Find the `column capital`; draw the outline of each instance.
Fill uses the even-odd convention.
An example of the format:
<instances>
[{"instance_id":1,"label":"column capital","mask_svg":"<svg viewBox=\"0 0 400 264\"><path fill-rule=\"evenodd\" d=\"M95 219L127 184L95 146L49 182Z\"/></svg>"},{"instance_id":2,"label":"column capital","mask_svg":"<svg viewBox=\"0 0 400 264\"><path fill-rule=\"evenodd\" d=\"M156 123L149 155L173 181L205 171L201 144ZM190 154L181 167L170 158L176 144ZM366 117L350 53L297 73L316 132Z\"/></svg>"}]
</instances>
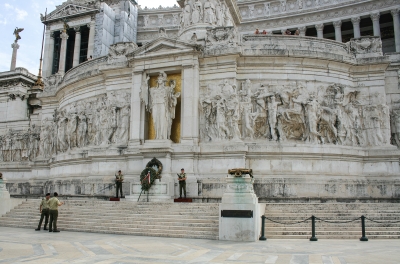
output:
<instances>
[{"instance_id":1,"label":"column capital","mask_svg":"<svg viewBox=\"0 0 400 264\"><path fill-rule=\"evenodd\" d=\"M80 33L81 27L79 26L75 26L74 29L76 33Z\"/></svg>"},{"instance_id":2,"label":"column capital","mask_svg":"<svg viewBox=\"0 0 400 264\"><path fill-rule=\"evenodd\" d=\"M379 21L380 15L380 13L378 12L374 12L370 14L371 19L374 21Z\"/></svg>"},{"instance_id":3,"label":"column capital","mask_svg":"<svg viewBox=\"0 0 400 264\"><path fill-rule=\"evenodd\" d=\"M358 24L360 22L361 18L359 17L352 17L351 20L353 24Z\"/></svg>"},{"instance_id":4,"label":"column capital","mask_svg":"<svg viewBox=\"0 0 400 264\"><path fill-rule=\"evenodd\" d=\"M398 8L397 8L390 10L390 11L393 17L394 16L398 16L398 14L400 9Z\"/></svg>"},{"instance_id":5,"label":"column capital","mask_svg":"<svg viewBox=\"0 0 400 264\"><path fill-rule=\"evenodd\" d=\"M305 27L307 26L300 26L302 27L298 27L299 32L305 32L307 28Z\"/></svg>"},{"instance_id":6,"label":"column capital","mask_svg":"<svg viewBox=\"0 0 400 264\"><path fill-rule=\"evenodd\" d=\"M61 31L61 33L60 38L63 39L68 39L69 38L69 34L68 36L67 32Z\"/></svg>"},{"instance_id":7,"label":"column capital","mask_svg":"<svg viewBox=\"0 0 400 264\"><path fill-rule=\"evenodd\" d=\"M316 24L315 27L317 30L323 30L324 26L324 24L322 23L320 24Z\"/></svg>"},{"instance_id":8,"label":"column capital","mask_svg":"<svg viewBox=\"0 0 400 264\"><path fill-rule=\"evenodd\" d=\"M55 31L50 31L50 38L54 38Z\"/></svg>"},{"instance_id":9,"label":"column capital","mask_svg":"<svg viewBox=\"0 0 400 264\"><path fill-rule=\"evenodd\" d=\"M342 21L340 20L335 21L333 23L334 27L337 27L335 28L340 27L341 27L342 23Z\"/></svg>"},{"instance_id":10,"label":"column capital","mask_svg":"<svg viewBox=\"0 0 400 264\"><path fill-rule=\"evenodd\" d=\"M14 49L19 49L20 46L19 45L17 42L13 42L15 43L11 44L11 47Z\"/></svg>"}]
</instances>

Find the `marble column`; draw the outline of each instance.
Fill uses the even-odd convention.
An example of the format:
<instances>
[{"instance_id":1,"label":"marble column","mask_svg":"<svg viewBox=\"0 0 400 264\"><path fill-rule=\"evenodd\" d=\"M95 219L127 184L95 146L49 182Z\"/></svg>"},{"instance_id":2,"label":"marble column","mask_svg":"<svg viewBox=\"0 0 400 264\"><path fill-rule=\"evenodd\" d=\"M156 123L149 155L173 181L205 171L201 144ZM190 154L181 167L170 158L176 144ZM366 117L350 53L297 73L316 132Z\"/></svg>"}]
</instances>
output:
<instances>
[{"instance_id":1,"label":"marble column","mask_svg":"<svg viewBox=\"0 0 400 264\"><path fill-rule=\"evenodd\" d=\"M49 27L47 25L46 29L45 38L45 42L43 58L43 65L42 76L45 77L50 76L48 75L47 74L48 70L50 61L49 62L48 56L49 58L49 52L50 46L49 48L50 42L50 38L51 32Z\"/></svg>"},{"instance_id":2,"label":"marble column","mask_svg":"<svg viewBox=\"0 0 400 264\"><path fill-rule=\"evenodd\" d=\"M335 31L335 40L339 42L342 42L342 34L341 29L342 21L340 20L336 20L338 21L334 21L333 23Z\"/></svg>"},{"instance_id":3,"label":"marble column","mask_svg":"<svg viewBox=\"0 0 400 264\"><path fill-rule=\"evenodd\" d=\"M322 24L316 24L315 27L317 31L317 37L319 38L323 38L323 32L324 24L320 23Z\"/></svg>"},{"instance_id":4,"label":"marble column","mask_svg":"<svg viewBox=\"0 0 400 264\"><path fill-rule=\"evenodd\" d=\"M396 52L400 52L400 23L399 14L399 10L398 8L390 11L393 17L394 32L395 40Z\"/></svg>"},{"instance_id":5,"label":"marble column","mask_svg":"<svg viewBox=\"0 0 400 264\"><path fill-rule=\"evenodd\" d=\"M141 141L144 140L144 127L145 111L144 106L141 101L140 95L142 82L144 73L143 70L138 70L133 72L132 82L131 95L131 107L130 126L130 130L129 145L133 146L140 145Z\"/></svg>"},{"instance_id":6,"label":"marble column","mask_svg":"<svg viewBox=\"0 0 400 264\"><path fill-rule=\"evenodd\" d=\"M199 138L199 122L198 124L199 116L198 104L199 100L199 85L200 81L198 60L193 60L193 64L183 65L182 78L182 89L181 122L181 143L184 144L191 145L198 144Z\"/></svg>"},{"instance_id":7,"label":"marble column","mask_svg":"<svg viewBox=\"0 0 400 264\"><path fill-rule=\"evenodd\" d=\"M17 54L17 50L18 50L20 46L19 45L16 40L11 46L13 50L11 63L10 70L10 71L14 71L16 67Z\"/></svg>"},{"instance_id":8,"label":"marble column","mask_svg":"<svg viewBox=\"0 0 400 264\"><path fill-rule=\"evenodd\" d=\"M95 29L95 22L94 18L92 18L92 22L87 25L89 29L89 33L88 48L87 56L89 59L91 55L94 59L94 47Z\"/></svg>"},{"instance_id":9,"label":"marble column","mask_svg":"<svg viewBox=\"0 0 400 264\"><path fill-rule=\"evenodd\" d=\"M66 55L67 51L67 41L69 37L66 31L63 30L60 36L62 40L61 43L60 53L59 68L58 73L63 75L65 72Z\"/></svg>"},{"instance_id":10,"label":"marble column","mask_svg":"<svg viewBox=\"0 0 400 264\"><path fill-rule=\"evenodd\" d=\"M381 36L380 30L380 26L379 22L380 14L379 12L374 12L376 13L371 13L370 16L373 23L373 32L374 36Z\"/></svg>"},{"instance_id":11,"label":"marble column","mask_svg":"<svg viewBox=\"0 0 400 264\"><path fill-rule=\"evenodd\" d=\"M361 21L360 17L354 17L350 19L352 20L351 21L353 25L354 38L359 38L361 37L360 28L360 19Z\"/></svg>"},{"instance_id":12,"label":"marble column","mask_svg":"<svg viewBox=\"0 0 400 264\"><path fill-rule=\"evenodd\" d=\"M47 55L48 64L47 65L47 69L45 74L44 77L48 77L48 76L52 75L53 66L54 52L54 47L55 43L54 36L54 31L50 33L50 38L48 50Z\"/></svg>"},{"instance_id":13,"label":"marble column","mask_svg":"<svg viewBox=\"0 0 400 264\"><path fill-rule=\"evenodd\" d=\"M306 26L303 26L298 28L300 34L298 35L302 36L306 36L306 30L307 30Z\"/></svg>"},{"instance_id":14,"label":"marble column","mask_svg":"<svg viewBox=\"0 0 400 264\"><path fill-rule=\"evenodd\" d=\"M75 38L74 50L73 63L73 67L75 67L79 65L80 50L81 46L81 37L80 26L78 26L74 28L76 33Z\"/></svg>"}]
</instances>

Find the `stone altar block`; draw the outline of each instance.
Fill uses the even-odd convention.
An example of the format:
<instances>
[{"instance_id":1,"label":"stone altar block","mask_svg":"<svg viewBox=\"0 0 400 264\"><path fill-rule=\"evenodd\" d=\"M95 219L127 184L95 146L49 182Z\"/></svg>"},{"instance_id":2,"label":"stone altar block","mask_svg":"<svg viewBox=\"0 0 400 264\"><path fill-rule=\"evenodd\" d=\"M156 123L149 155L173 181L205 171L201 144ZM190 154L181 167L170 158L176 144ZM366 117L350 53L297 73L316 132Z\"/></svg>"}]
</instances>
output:
<instances>
[{"instance_id":1,"label":"stone altar block","mask_svg":"<svg viewBox=\"0 0 400 264\"><path fill-rule=\"evenodd\" d=\"M254 180L250 174L234 175L229 174L226 179L227 185L225 192L222 197L222 201L219 206L219 240L240 241L257 241L259 236L260 213L259 210L258 198L254 192L253 186Z\"/></svg>"},{"instance_id":2,"label":"stone altar block","mask_svg":"<svg viewBox=\"0 0 400 264\"><path fill-rule=\"evenodd\" d=\"M6 188L6 182L2 179L0 179L0 216L1 216L7 213L11 208L11 202L10 195L7 189Z\"/></svg>"}]
</instances>

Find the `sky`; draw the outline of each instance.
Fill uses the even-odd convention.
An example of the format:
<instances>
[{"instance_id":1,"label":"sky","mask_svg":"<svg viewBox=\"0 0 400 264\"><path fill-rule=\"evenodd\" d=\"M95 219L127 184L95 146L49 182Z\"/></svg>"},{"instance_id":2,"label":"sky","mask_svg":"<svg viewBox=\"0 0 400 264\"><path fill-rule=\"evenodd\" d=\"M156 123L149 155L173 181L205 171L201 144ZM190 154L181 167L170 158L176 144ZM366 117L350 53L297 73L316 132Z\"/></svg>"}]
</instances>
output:
<instances>
[{"instance_id":1,"label":"sky","mask_svg":"<svg viewBox=\"0 0 400 264\"><path fill-rule=\"evenodd\" d=\"M62 4L66 0L0 0L0 31L3 37L0 38L0 72L9 71L11 62L12 50L11 45L15 39L13 34L15 27L24 28L24 31L20 33L21 38L18 42L19 46L16 67L22 67L27 69L32 73L38 75L43 29L43 25L40 20L40 13L44 14L47 7L48 13L55 10L56 6ZM172 6L176 4L176 0L138 0L140 6L150 8L162 6Z\"/></svg>"}]
</instances>

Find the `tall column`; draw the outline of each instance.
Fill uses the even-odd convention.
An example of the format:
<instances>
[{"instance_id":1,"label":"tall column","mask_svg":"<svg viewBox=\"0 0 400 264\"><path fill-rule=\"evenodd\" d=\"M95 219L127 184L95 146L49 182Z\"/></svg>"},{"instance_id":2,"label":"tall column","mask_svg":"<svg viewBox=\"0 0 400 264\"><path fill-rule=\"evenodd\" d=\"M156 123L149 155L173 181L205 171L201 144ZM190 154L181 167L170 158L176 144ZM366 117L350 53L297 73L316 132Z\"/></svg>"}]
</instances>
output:
<instances>
[{"instance_id":1,"label":"tall column","mask_svg":"<svg viewBox=\"0 0 400 264\"><path fill-rule=\"evenodd\" d=\"M333 23L335 31L335 40L339 42L342 42L342 34L341 29L342 21L340 20L336 20L338 21L334 21Z\"/></svg>"},{"instance_id":2,"label":"tall column","mask_svg":"<svg viewBox=\"0 0 400 264\"><path fill-rule=\"evenodd\" d=\"M46 75L48 70L49 64L49 58L48 60L49 53L50 35L51 31L49 26L46 27L45 40L45 44L43 58L43 64L42 75L43 77L47 77L49 75Z\"/></svg>"},{"instance_id":3,"label":"tall column","mask_svg":"<svg viewBox=\"0 0 400 264\"><path fill-rule=\"evenodd\" d=\"M396 52L400 52L400 25L399 14L399 10L398 8L390 11L393 17L393 21L394 29L395 40Z\"/></svg>"},{"instance_id":4,"label":"tall column","mask_svg":"<svg viewBox=\"0 0 400 264\"><path fill-rule=\"evenodd\" d=\"M80 26L78 26L74 28L76 33L75 40L74 50L73 63L73 67L77 67L75 66L79 65L80 50L81 46L81 37Z\"/></svg>"},{"instance_id":5,"label":"tall column","mask_svg":"<svg viewBox=\"0 0 400 264\"><path fill-rule=\"evenodd\" d=\"M89 58L91 55L94 59L94 46L95 28L95 22L94 18L92 18L92 22L87 25L89 29L89 33L88 48L87 57Z\"/></svg>"},{"instance_id":6,"label":"tall column","mask_svg":"<svg viewBox=\"0 0 400 264\"><path fill-rule=\"evenodd\" d=\"M55 43L54 38L54 31L52 32L50 32L50 38L48 50L47 54L47 58L44 58L48 61L47 66L47 68L44 73L43 76L43 77L47 77L51 75L52 75L53 64L54 54L54 47Z\"/></svg>"},{"instance_id":7,"label":"tall column","mask_svg":"<svg viewBox=\"0 0 400 264\"><path fill-rule=\"evenodd\" d=\"M11 63L10 70L10 71L14 71L16 67L17 54L17 50L18 50L20 46L19 45L16 40L11 46L13 50Z\"/></svg>"},{"instance_id":8,"label":"tall column","mask_svg":"<svg viewBox=\"0 0 400 264\"><path fill-rule=\"evenodd\" d=\"M373 32L374 36L381 36L380 30L380 26L379 22L380 14L379 12L374 12L376 13L371 13L370 16L372 20L373 24Z\"/></svg>"},{"instance_id":9,"label":"tall column","mask_svg":"<svg viewBox=\"0 0 400 264\"><path fill-rule=\"evenodd\" d=\"M301 36L305 36L306 34L306 30L307 30L306 26L303 26L298 28L300 34L298 35Z\"/></svg>"},{"instance_id":10,"label":"tall column","mask_svg":"<svg viewBox=\"0 0 400 264\"><path fill-rule=\"evenodd\" d=\"M60 37L61 37L62 40L61 44L60 53L59 68L58 73L60 74L64 74L65 72L66 55L67 51L67 41L69 37L66 31L63 30Z\"/></svg>"},{"instance_id":11,"label":"tall column","mask_svg":"<svg viewBox=\"0 0 400 264\"><path fill-rule=\"evenodd\" d=\"M183 65L182 78L182 88L181 121L182 124L181 129L181 143L190 145L197 144L199 140L199 123L198 125L199 115L198 105L199 97L199 69L198 62L194 60L192 64Z\"/></svg>"},{"instance_id":12,"label":"tall column","mask_svg":"<svg viewBox=\"0 0 400 264\"><path fill-rule=\"evenodd\" d=\"M315 27L317 31L317 37L319 38L323 38L323 32L324 24L320 23L322 24L316 24Z\"/></svg>"},{"instance_id":13,"label":"tall column","mask_svg":"<svg viewBox=\"0 0 400 264\"><path fill-rule=\"evenodd\" d=\"M359 38L361 37L360 28L360 19L361 21L360 17L355 17L351 18L351 20L352 24L353 22L353 26L354 38Z\"/></svg>"}]
</instances>

